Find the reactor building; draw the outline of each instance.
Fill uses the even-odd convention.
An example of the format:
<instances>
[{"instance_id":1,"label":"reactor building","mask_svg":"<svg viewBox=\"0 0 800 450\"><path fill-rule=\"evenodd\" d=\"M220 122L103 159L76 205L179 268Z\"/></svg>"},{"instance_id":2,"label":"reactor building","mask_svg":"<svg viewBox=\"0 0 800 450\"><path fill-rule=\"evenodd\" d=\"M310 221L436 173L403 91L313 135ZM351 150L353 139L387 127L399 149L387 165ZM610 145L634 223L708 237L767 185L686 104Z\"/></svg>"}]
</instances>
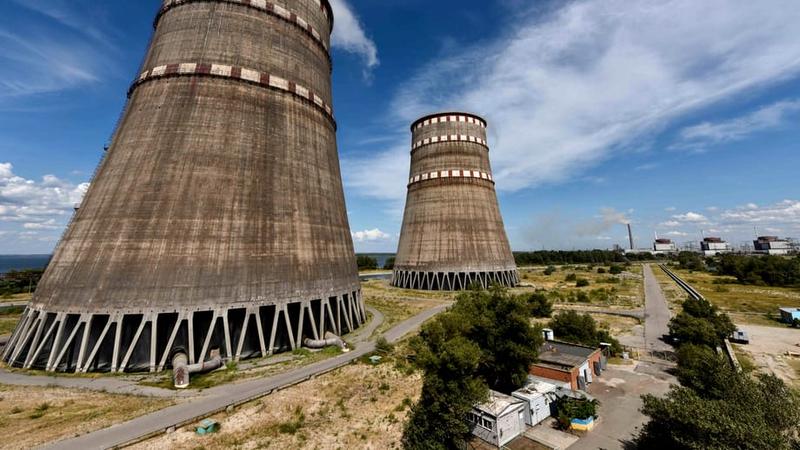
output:
<instances>
[{"instance_id":1,"label":"reactor building","mask_svg":"<svg viewBox=\"0 0 800 450\"><path fill-rule=\"evenodd\" d=\"M320 340L328 331L340 335L358 327L366 319L343 193L332 104L330 40L334 17L328 0L287 0L281 4L252 0L165 0L155 20L155 30L142 67L128 93L128 103L85 197L58 246L36 292L4 351L3 359L14 366L59 371L156 371L165 369L178 351L192 364L205 361L215 349L227 360L267 355L296 348L307 338Z\"/></svg>"},{"instance_id":2,"label":"reactor building","mask_svg":"<svg viewBox=\"0 0 800 450\"><path fill-rule=\"evenodd\" d=\"M486 133L487 121L475 115L463 113L440 113L421 118L411 126L412 135L411 166L404 217L391 285L403 288L427 290L463 290L476 283L484 287L496 284L513 287L519 283L519 277L500 213L489 157Z\"/></svg>"}]
</instances>

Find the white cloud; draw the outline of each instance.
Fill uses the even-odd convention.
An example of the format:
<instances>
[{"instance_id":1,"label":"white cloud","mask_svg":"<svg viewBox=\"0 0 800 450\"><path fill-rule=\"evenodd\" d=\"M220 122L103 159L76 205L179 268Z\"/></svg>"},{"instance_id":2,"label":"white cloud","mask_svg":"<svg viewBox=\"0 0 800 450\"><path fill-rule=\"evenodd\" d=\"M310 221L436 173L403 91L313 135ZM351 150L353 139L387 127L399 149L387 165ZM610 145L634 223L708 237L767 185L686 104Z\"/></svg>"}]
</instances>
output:
<instances>
[{"instance_id":1,"label":"white cloud","mask_svg":"<svg viewBox=\"0 0 800 450\"><path fill-rule=\"evenodd\" d=\"M700 223L708 221L707 217L701 214L690 211L684 214L671 216L678 221L685 222Z\"/></svg>"},{"instance_id":2,"label":"white cloud","mask_svg":"<svg viewBox=\"0 0 800 450\"><path fill-rule=\"evenodd\" d=\"M88 188L88 183L75 184L60 179L52 175L45 175L41 181L30 180L13 174L13 166L9 163L0 163L0 223L10 224L4 231L19 232L20 236L32 236L35 231L22 231L26 230L57 230L63 228L75 205L80 203Z\"/></svg>"},{"instance_id":3,"label":"white cloud","mask_svg":"<svg viewBox=\"0 0 800 450\"><path fill-rule=\"evenodd\" d=\"M666 227L677 227L681 225L681 222L680 222L673 220L668 220L670 221L663 222L661 225L661 226Z\"/></svg>"},{"instance_id":4,"label":"white cloud","mask_svg":"<svg viewBox=\"0 0 800 450\"><path fill-rule=\"evenodd\" d=\"M739 2L732 0L641 0L580 0L558 3L561 7L549 15L518 14L516 23L502 24L510 31L499 39L472 46L465 44L440 57L436 57L399 89L390 108L395 117L389 126L396 128L434 110L464 109L485 116L489 121L493 164L498 190L515 190L569 179L600 161L622 151L688 113L787 78L800 73L800 11L794 0L771 0L763 2ZM382 175L388 180L403 179L408 166L396 165ZM406 137L400 145L388 146L386 152L408 152ZM359 169L367 174L383 167L365 163ZM399 158L382 155L375 159L378 163ZM377 190L372 184L359 192Z\"/></svg>"},{"instance_id":5,"label":"white cloud","mask_svg":"<svg viewBox=\"0 0 800 450\"><path fill-rule=\"evenodd\" d=\"M390 235L376 228L376 229L353 232L351 233L353 238L356 242L371 242L385 240L390 238Z\"/></svg>"},{"instance_id":6,"label":"white cloud","mask_svg":"<svg viewBox=\"0 0 800 450\"><path fill-rule=\"evenodd\" d=\"M800 112L800 100L788 100L778 102L764 107L744 116L725 121L715 123L707 122L685 128L680 133L680 141L673 145L673 148L684 148L698 150L702 150L708 147L728 142L739 141L755 133L780 127L787 122L791 115Z\"/></svg>"},{"instance_id":7,"label":"white cloud","mask_svg":"<svg viewBox=\"0 0 800 450\"><path fill-rule=\"evenodd\" d=\"M720 219L722 223L730 225L740 225L765 224L772 226L786 224L796 229L800 224L800 201L796 200L785 200L776 204L767 206L759 207L754 204L750 204L734 209L723 211L720 215Z\"/></svg>"},{"instance_id":8,"label":"white cloud","mask_svg":"<svg viewBox=\"0 0 800 450\"><path fill-rule=\"evenodd\" d=\"M332 36L332 45L336 48L359 55L363 60L366 67L365 74L367 77L371 70L379 65L378 51L376 46L372 39L367 36L361 23L350 5L344 0L333 0L331 4L334 14L334 28Z\"/></svg>"},{"instance_id":9,"label":"white cloud","mask_svg":"<svg viewBox=\"0 0 800 450\"><path fill-rule=\"evenodd\" d=\"M679 231L675 230L676 231L671 231L663 234L666 236L675 237L684 237L689 236L689 233Z\"/></svg>"}]
</instances>

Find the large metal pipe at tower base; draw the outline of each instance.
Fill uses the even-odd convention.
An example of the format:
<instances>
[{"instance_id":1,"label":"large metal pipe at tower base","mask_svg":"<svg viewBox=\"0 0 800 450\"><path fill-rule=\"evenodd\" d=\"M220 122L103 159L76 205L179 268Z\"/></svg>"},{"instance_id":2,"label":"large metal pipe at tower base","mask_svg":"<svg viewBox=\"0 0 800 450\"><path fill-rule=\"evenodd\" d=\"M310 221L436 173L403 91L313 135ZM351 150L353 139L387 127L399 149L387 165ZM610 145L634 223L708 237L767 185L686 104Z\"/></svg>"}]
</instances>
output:
<instances>
[{"instance_id":1,"label":"large metal pipe at tower base","mask_svg":"<svg viewBox=\"0 0 800 450\"><path fill-rule=\"evenodd\" d=\"M400 240L393 273L392 284L403 288L433 290L462 290L474 285L485 287L495 284L514 287L520 280L500 214L490 162L486 131L488 122L476 115L465 113L441 113L421 118L412 125L411 166L407 198Z\"/></svg>"},{"instance_id":2,"label":"large metal pipe at tower base","mask_svg":"<svg viewBox=\"0 0 800 450\"><path fill-rule=\"evenodd\" d=\"M182 389L188 388L190 384L190 376L194 374L210 372L223 366L223 360L218 349L211 351L209 360L199 363L190 365L188 355L182 350L175 353L172 359L173 375L173 383L175 388Z\"/></svg>"},{"instance_id":3,"label":"large metal pipe at tower base","mask_svg":"<svg viewBox=\"0 0 800 450\"><path fill-rule=\"evenodd\" d=\"M250 0L165 0L155 22L155 29L143 66L130 87L128 103L102 162L2 356L12 366L70 372L103 371L159 371L169 368L174 348L184 348L190 364L207 361L210 349L219 348L224 360L263 356L298 348L305 338L318 339L330 331L341 336L359 327L366 319L341 182L331 84L330 35L334 18L328 0L282 0L278 3Z\"/></svg>"}]
</instances>

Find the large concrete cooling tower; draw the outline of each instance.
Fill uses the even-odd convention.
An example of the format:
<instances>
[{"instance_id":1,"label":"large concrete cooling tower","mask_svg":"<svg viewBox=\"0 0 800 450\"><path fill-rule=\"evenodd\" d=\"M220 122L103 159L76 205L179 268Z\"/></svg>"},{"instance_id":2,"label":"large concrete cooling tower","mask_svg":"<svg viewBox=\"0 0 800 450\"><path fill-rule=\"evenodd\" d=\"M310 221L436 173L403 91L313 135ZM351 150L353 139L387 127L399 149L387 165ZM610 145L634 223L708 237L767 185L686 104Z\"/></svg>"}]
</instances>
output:
<instances>
[{"instance_id":1,"label":"large concrete cooling tower","mask_svg":"<svg viewBox=\"0 0 800 450\"><path fill-rule=\"evenodd\" d=\"M430 290L461 290L475 283L485 287L494 284L513 286L519 282L516 266L508 241L499 209L488 155L489 151L486 139L486 121L476 115L461 113L443 113L422 118L412 125L411 169L405 213L392 282L396 287Z\"/></svg>"},{"instance_id":2,"label":"large concrete cooling tower","mask_svg":"<svg viewBox=\"0 0 800 450\"><path fill-rule=\"evenodd\" d=\"M358 327L366 319L343 195L332 108L329 45L333 19L329 0L281 0L281 6L262 0L166 0L157 16L154 35L141 72L129 92L129 103L82 205L59 245L32 301L5 350L4 359L14 365L62 371L128 371L165 369L175 351L185 351L190 363L207 360L212 349L219 349L226 359L261 356L297 347L305 337L320 338L329 330L340 335Z\"/></svg>"}]
</instances>

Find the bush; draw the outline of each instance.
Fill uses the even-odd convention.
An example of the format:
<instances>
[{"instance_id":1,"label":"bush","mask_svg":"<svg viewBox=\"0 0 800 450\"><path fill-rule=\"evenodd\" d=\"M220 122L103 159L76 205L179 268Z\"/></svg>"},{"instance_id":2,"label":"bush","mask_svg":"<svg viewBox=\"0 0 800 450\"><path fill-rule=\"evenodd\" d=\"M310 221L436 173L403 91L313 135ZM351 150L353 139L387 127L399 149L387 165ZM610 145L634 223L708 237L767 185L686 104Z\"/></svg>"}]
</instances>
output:
<instances>
[{"instance_id":1,"label":"bush","mask_svg":"<svg viewBox=\"0 0 800 450\"><path fill-rule=\"evenodd\" d=\"M547 295L541 292L537 292L527 295L523 295L524 300L528 306L530 315L537 318L542 318L551 317L553 310L553 302L548 299Z\"/></svg>"},{"instance_id":2,"label":"bush","mask_svg":"<svg viewBox=\"0 0 800 450\"><path fill-rule=\"evenodd\" d=\"M565 282L576 282L577 280L577 275L574 273L569 273L565 278Z\"/></svg>"},{"instance_id":3,"label":"bush","mask_svg":"<svg viewBox=\"0 0 800 450\"><path fill-rule=\"evenodd\" d=\"M601 267L597 269L597 274L606 274L607 272L605 268Z\"/></svg>"},{"instance_id":4,"label":"bush","mask_svg":"<svg viewBox=\"0 0 800 450\"><path fill-rule=\"evenodd\" d=\"M543 271L544 275L549 276L556 272L556 268L553 266L549 266Z\"/></svg>"},{"instance_id":5,"label":"bush","mask_svg":"<svg viewBox=\"0 0 800 450\"><path fill-rule=\"evenodd\" d=\"M589 280L582 278L580 278L576 280L576 287L580 288L589 286L590 284Z\"/></svg>"},{"instance_id":6,"label":"bush","mask_svg":"<svg viewBox=\"0 0 800 450\"><path fill-rule=\"evenodd\" d=\"M386 338L382 335L377 338L375 345L376 352L384 354L391 354L394 350L394 345L388 342Z\"/></svg>"},{"instance_id":7,"label":"bush","mask_svg":"<svg viewBox=\"0 0 800 450\"><path fill-rule=\"evenodd\" d=\"M719 312L718 308L706 300L697 300L690 298L683 302L683 310L671 320L669 325L670 335L678 341L678 345L688 344L703 345L713 348L721 344L723 340L732 334L736 329L729 316Z\"/></svg>"},{"instance_id":8,"label":"bush","mask_svg":"<svg viewBox=\"0 0 800 450\"><path fill-rule=\"evenodd\" d=\"M613 275L618 275L624 272L624 268L618 265L612 265L609 270L609 273Z\"/></svg>"}]
</instances>

